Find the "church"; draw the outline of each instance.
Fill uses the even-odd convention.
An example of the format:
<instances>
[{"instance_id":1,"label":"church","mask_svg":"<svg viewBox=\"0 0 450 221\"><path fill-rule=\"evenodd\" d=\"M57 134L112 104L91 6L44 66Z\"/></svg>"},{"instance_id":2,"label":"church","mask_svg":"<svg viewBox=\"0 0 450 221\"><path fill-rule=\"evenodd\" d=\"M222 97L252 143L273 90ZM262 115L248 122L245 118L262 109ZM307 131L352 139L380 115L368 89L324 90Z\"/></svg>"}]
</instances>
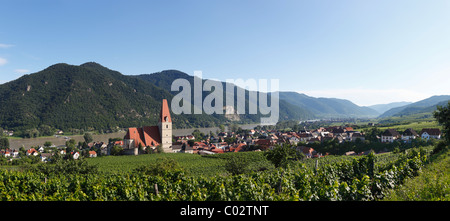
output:
<instances>
[{"instance_id":1,"label":"church","mask_svg":"<svg viewBox=\"0 0 450 221\"><path fill-rule=\"evenodd\" d=\"M160 145L165 152L172 152L172 122L169 109L167 100L163 99L159 118L157 126L145 126L141 128L128 128L127 133L124 138L124 146L123 146L125 154L138 155L139 151L139 146L146 148L151 148L153 149Z\"/></svg>"}]
</instances>

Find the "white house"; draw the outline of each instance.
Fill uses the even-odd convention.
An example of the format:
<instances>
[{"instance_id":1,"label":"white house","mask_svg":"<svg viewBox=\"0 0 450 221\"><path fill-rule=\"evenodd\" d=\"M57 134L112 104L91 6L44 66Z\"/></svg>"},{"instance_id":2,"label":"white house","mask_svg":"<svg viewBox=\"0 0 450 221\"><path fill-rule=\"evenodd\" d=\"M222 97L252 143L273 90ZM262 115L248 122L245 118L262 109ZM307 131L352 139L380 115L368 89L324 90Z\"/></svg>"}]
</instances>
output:
<instances>
[{"instance_id":1,"label":"white house","mask_svg":"<svg viewBox=\"0 0 450 221\"><path fill-rule=\"evenodd\" d=\"M391 142L391 143L395 141L393 140L399 139L401 136L396 130L392 129L388 129L386 130L382 133L381 140L383 142Z\"/></svg>"},{"instance_id":2,"label":"white house","mask_svg":"<svg viewBox=\"0 0 450 221\"><path fill-rule=\"evenodd\" d=\"M75 160L79 158L80 154L79 152L74 152L76 153L72 152L71 154L72 154L74 160L75 158Z\"/></svg>"},{"instance_id":3,"label":"white house","mask_svg":"<svg viewBox=\"0 0 450 221\"><path fill-rule=\"evenodd\" d=\"M45 162L49 160L49 158L54 154L50 153L42 153L40 157L42 162Z\"/></svg>"},{"instance_id":4,"label":"white house","mask_svg":"<svg viewBox=\"0 0 450 221\"><path fill-rule=\"evenodd\" d=\"M89 151L89 157L97 157L97 153L94 151Z\"/></svg>"},{"instance_id":5,"label":"white house","mask_svg":"<svg viewBox=\"0 0 450 221\"><path fill-rule=\"evenodd\" d=\"M13 150L12 155L12 157L17 158L19 154L20 153L16 150Z\"/></svg>"},{"instance_id":6,"label":"white house","mask_svg":"<svg viewBox=\"0 0 450 221\"><path fill-rule=\"evenodd\" d=\"M37 156L38 155L38 151L37 151L33 148L31 148L27 150L26 153L27 156L32 155Z\"/></svg>"},{"instance_id":7,"label":"white house","mask_svg":"<svg viewBox=\"0 0 450 221\"><path fill-rule=\"evenodd\" d=\"M420 135L421 134L422 139L426 139L428 140L429 138L440 139L441 137L441 133L440 129L436 128L425 128L421 131Z\"/></svg>"},{"instance_id":8,"label":"white house","mask_svg":"<svg viewBox=\"0 0 450 221\"><path fill-rule=\"evenodd\" d=\"M417 138L418 136L419 138L419 134L411 128L409 128L405 130L402 134L402 135L401 139L405 141L410 141Z\"/></svg>"}]
</instances>

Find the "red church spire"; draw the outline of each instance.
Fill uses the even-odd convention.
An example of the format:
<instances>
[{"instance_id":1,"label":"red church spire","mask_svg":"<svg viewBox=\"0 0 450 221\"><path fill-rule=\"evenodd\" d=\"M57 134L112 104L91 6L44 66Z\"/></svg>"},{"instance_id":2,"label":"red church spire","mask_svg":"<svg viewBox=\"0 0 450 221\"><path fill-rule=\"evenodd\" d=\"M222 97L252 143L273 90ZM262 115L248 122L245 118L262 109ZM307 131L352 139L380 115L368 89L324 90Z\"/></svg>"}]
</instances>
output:
<instances>
[{"instance_id":1,"label":"red church spire","mask_svg":"<svg viewBox=\"0 0 450 221\"><path fill-rule=\"evenodd\" d=\"M171 122L169 123L173 122L171 120L170 111L168 105L168 103L166 99L163 99L162 105L161 109L159 122Z\"/></svg>"}]
</instances>

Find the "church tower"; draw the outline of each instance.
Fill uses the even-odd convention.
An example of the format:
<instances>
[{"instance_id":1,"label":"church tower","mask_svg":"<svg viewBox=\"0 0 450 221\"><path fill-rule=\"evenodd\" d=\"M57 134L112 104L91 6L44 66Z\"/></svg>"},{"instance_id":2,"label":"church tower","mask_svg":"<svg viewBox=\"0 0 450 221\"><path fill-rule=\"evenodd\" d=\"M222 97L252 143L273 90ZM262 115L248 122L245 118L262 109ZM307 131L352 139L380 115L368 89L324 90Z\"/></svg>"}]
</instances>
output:
<instances>
[{"instance_id":1,"label":"church tower","mask_svg":"<svg viewBox=\"0 0 450 221\"><path fill-rule=\"evenodd\" d=\"M173 152L171 151L172 141L172 122L169 109L167 100L163 99L160 115L158 124L159 130L161 137L161 144L164 151L165 152Z\"/></svg>"}]
</instances>

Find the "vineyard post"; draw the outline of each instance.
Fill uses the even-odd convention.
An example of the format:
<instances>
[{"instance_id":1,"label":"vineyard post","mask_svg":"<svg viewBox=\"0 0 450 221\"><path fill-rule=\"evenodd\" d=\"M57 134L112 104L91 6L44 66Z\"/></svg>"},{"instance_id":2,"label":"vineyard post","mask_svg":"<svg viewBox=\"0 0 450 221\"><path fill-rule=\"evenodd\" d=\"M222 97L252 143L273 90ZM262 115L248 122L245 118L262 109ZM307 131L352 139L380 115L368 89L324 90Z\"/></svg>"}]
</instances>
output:
<instances>
[{"instance_id":1,"label":"vineyard post","mask_svg":"<svg viewBox=\"0 0 450 221\"><path fill-rule=\"evenodd\" d=\"M315 164L315 175L317 175L318 167L318 159L316 159Z\"/></svg>"}]
</instances>

